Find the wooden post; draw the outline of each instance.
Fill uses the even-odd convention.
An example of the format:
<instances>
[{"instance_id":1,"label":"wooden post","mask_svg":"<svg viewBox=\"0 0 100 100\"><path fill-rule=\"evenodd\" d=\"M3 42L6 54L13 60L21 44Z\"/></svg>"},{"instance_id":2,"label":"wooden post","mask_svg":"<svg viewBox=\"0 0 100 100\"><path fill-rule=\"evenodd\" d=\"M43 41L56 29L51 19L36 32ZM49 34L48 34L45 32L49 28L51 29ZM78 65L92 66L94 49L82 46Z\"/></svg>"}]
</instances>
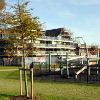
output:
<instances>
[{"instance_id":1,"label":"wooden post","mask_svg":"<svg viewBox=\"0 0 100 100\"><path fill-rule=\"evenodd\" d=\"M22 95L22 70L20 70L20 95Z\"/></svg>"},{"instance_id":2,"label":"wooden post","mask_svg":"<svg viewBox=\"0 0 100 100\"><path fill-rule=\"evenodd\" d=\"M31 92L32 100L34 100L34 94L33 89L34 91L33 84L33 68L31 68L30 72L31 70Z\"/></svg>"},{"instance_id":3,"label":"wooden post","mask_svg":"<svg viewBox=\"0 0 100 100\"><path fill-rule=\"evenodd\" d=\"M34 100L33 93L33 68L29 69L21 68L19 69L20 71L20 95L22 95L22 71L24 71L25 77L23 77L27 80L25 82L25 86L26 87L26 88L25 89L26 95L28 97L29 97L28 92L27 78L27 74L26 71L30 71L31 73L31 90L32 100Z\"/></svg>"},{"instance_id":4,"label":"wooden post","mask_svg":"<svg viewBox=\"0 0 100 100\"><path fill-rule=\"evenodd\" d=\"M29 97L28 93L28 89L27 80L27 74L25 69L24 72L24 76L25 80L24 78L25 84L25 88L26 96Z\"/></svg>"}]
</instances>

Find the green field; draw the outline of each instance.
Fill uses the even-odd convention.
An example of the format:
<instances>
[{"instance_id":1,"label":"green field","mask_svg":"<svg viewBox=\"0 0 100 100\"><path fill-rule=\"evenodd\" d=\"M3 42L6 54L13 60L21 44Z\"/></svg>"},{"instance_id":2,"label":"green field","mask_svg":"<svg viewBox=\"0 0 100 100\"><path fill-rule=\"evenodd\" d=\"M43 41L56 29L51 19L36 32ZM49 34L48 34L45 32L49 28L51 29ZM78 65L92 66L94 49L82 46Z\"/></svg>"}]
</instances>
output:
<instances>
[{"instance_id":1,"label":"green field","mask_svg":"<svg viewBox=\"0 0 100 100\"><path fill-rule=\"evenodd\" d=\"M73 83L57 82L52 82L36 81L35 79L34 84L34 94L36 95L40 95L44 97L44 98L40 100L100 100L100 85L94 84L89 84L77 83ZM20 83L19 78L19 71L5 71L5 70L14 69L18 69L18 67L15 67L11 66L13 67L8 66L10 67L4 66L6 67L1 66L0 69L0 70L4 70L4 71L0 71L0 100L9 100L10 97L20 95L20 91L19 86L20 86L19 81ZM30 79L28 76L28 81L29 93L30 91ZM24 85L24 80L23 83ZM23 92L24 94L24 91Z\"/></svg>"}]
</instances>

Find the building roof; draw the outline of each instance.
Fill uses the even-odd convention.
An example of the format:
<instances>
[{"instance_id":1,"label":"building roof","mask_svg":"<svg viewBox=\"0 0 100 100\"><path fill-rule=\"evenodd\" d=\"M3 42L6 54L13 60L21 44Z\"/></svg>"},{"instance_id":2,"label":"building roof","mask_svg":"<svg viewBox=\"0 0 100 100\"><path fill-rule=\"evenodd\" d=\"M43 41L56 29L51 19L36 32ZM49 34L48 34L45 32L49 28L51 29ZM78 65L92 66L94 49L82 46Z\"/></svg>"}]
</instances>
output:
<instances>
[{"instance_id":1,"label":"building roof","mask_svg":"<svg viewBox=\"0 0 100 100\"><path fill-rule=\"evenodd\" d=\"M58 28L58 29L46 30L45 35L45 36L56 37L60 34L61 34L61 31L64 31L64 28Z\"/></svg>"}]
</instances>

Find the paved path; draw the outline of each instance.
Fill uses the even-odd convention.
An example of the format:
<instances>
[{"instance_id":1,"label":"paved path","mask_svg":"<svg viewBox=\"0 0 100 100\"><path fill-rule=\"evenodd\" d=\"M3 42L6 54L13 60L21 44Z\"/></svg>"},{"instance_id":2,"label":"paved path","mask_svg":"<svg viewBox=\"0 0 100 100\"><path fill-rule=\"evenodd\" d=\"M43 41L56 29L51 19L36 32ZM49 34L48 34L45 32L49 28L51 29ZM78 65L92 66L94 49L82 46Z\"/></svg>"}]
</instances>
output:
<instances>
[{"instance_id":1,"label":"paved path","mask_svg":"<svg viewBox=\"0 0 100 100\"><path fill-rule=\"evenodd\" d=\"M15 71L20 69L6 69L4 70L5 69L1 70L0 71Z\"/></svg>"}]
</instances>

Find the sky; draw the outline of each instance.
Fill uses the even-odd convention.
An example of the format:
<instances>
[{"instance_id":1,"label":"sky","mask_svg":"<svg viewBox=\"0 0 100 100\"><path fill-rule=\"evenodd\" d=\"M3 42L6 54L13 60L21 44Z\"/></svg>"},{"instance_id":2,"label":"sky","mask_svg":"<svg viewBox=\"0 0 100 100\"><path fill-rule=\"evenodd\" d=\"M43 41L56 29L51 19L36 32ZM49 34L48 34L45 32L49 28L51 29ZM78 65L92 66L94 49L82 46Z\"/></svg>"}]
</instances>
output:
<instances>
[{"instance_id":1,"label":"sky","mask_svg":"<svg viewBox=\"0 0 100 100\"><path fill-rule=\"evenodd\" d=\"M54 29L58 28L62 28L64 27L69 30L73 33L74 37L83 37L84 41L89 45L99 45L100 47L100 0L22 0L23 2L26 1L30 1L30 2L27 7L27 9L33 8L35 9L31 11L33 17L34 16L39 16L40 20L41 23L47 22L45 24L45 28L44 30ZM6 0L7 3L11 5L13 5L15 4L17 0Z\"/></svg>"}]
</instances>

